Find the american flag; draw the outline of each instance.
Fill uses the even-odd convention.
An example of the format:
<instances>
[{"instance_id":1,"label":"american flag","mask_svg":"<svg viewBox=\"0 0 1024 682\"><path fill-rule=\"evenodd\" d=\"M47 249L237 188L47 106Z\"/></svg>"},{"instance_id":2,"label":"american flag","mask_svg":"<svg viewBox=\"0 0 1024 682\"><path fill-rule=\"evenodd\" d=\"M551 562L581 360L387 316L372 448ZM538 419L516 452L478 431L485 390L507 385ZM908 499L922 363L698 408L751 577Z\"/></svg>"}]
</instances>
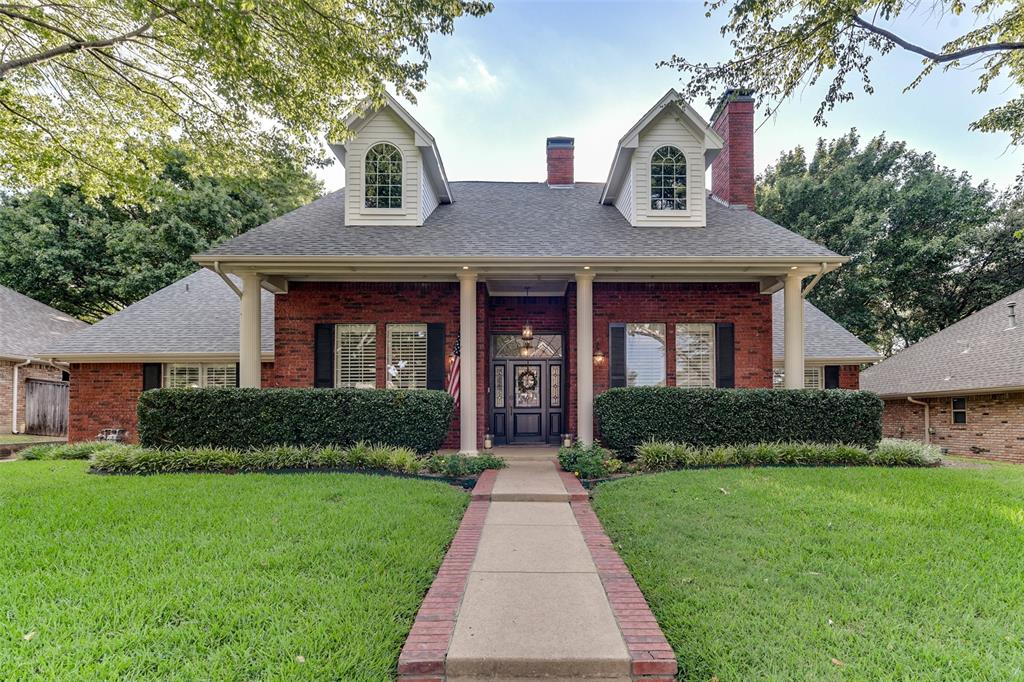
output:
<instances>
[{"instance_id":1,"label":"american flag","mask_svg":"<svg viewBox=\"0 0 1024 682\"><path fill-rule=\"evenodd\" d=\"M455 406L458 407L460 403L460 365L461 343L461 334L456 339L453 351L453 359L447 381L446 391L453 396Z\"/></svg>"}]
</instances>

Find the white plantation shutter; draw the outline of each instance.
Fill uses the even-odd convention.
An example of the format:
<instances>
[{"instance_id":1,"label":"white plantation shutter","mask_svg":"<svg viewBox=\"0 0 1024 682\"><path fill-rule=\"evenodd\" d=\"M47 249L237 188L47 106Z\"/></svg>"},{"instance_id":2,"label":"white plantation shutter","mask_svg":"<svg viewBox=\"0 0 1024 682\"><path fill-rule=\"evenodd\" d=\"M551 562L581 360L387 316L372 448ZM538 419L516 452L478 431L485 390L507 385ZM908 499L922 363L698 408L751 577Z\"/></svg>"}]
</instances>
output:
<instances>
[{"instance_id":1,"label":"white plantation shutter","mask_svg":"<svg viewBox=\"0 0 1024 682\"><path fill-rule=\"evenodd\" d=\"M226 364L222 365L204 365L205 387L209 388L220 387L230 387L232 388L236 386L236 366L233 364Z\"/></svg>"},{"instance_id":2,"label":"white plantation shutter","mask_svg":"<svg viewBox=\"0 0 1024 682\"><path fill-rule=\"evenodd\" d=\"M389 324L387 328L387 384L389 388L420 389L427 389L427 324Z\"/></svg>"},{"instance_id":3,"label":"white plantation shutter","mask_svg":"<svg viewBox=\"0 0 1024 682\"><path fill-rule=\"evenodd\" d=\"M346 388L372 389L376 387L376 327L372 324L340 324L335 326L335 387Z\"/></svg>"},{"instance_id":4,"label":"white plantation shutter","mask_svg":"<svg viewBox=\"0 0 1024 682\"><path fill-rule=\"evenodd\" d=\"M201 387L201 369L200 365L170 364L166 366L164 374L165 380L165 387L170 388L184 388Z\"/></svg>"},{"instance_id":5,"label":"white plantation shutter","mask_svg":"<svg viewBox=\"0 0 1024 682\"><path fill-rule=\"evenodd\" d=\"M711 324L676 324L676 385L682 387L715 387L714 346L715 325Z\"/></svg>"},{"instance_id":6,"label":"white plantation shutter","mask_svg":"<svg viewBox=\"0 0 1024 682\"><path fill-rule=\"evenodd\" d=\"M805 367L804 374L804 387L810 389L819 389L823 388L823 371L821 367Z\"/></svg>"},{"instance_id":7,"label":"white plantation shutter","mask_svg":"<svg viewBox=\"0 0 1024 682\"><path fill-rule=\"evenodd\" d=\"M625 326L626 340L626 386L664 386L666 381L666 354L665 345L666 329L664 324L639 323L630 323Z\"/></svg>"}]
</instances>

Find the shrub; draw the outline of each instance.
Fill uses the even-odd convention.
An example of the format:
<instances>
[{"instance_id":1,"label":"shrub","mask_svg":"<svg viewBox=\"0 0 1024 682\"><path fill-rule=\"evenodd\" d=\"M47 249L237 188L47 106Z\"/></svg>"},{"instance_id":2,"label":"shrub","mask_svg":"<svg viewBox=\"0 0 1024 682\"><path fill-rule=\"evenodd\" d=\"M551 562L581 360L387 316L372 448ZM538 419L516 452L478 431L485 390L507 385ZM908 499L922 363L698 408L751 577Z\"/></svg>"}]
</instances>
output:
<instances>
[{"instance_id":1,"label":"shrub","mask_svg":"<svg viewBox=\"0 0 1024 682\"><path fill-rule=\"evenodd\" d=\"M702 447L770 442L842 443L873 448L881 439L881 415L883 403L875 394L862 391L829 390L715 389L702 389L667 387L612 388L595 399L595 411L603 443L621 454L632 455L644 441L676 442Z\"/></svg>"},{"instance_id":2,"label":"shrub","mask_svg":"<svg viewBox=\"0 0 1024 682\"><path fill-rule=\"evenodd\" d=\"M302 448L285 446L246 451L228 449L202 448L155 449L137 446L111 445L95 450L91 470L103 473L134 474L148 474L182 472L247 472L293 470L338 469L376 469L409 474L422 472L443 473L456 477L478 474L484 470L504 468L505 461L490 454L471 458L458 455L419 457L410 449L359 443L348 449L334 447L316 448Z\"/></svg>"},{"instance_id":3,"label":"shrub","mask_svg":"<svg viewBox=\"0 0 1024 682\"><path fill-rule=\"evenodd\" d=\"M348 447L364 441L402 447L421 453L436 450L444 442L451 420L454 399L444 391L337 389L159 389L143 392L138 404L138 430L141 443L146 447L177 448L208 447L243 450L276 446L314 447L330 445Z\"/></svg>"},{"instance_id":4,"label":"shrub","mask_svg":"<svg viewBox=\"0 0 1024 682\"><path fill-rule=\"evenodd\" d=\"M118 443L88 441L72 444L55 443L35 445L21 450L18 454L19 458L25 460L83 460L90 459L94 453L104 449L125 447Z\"/></svg>"},{"instance_id":5,"label":"shrub","mask_svg":"<svg viewBox=\"0 0 1024 682\"><path fill-rule=\"evenodd\" d=\"M580 478L588 479L599 478L607 476L621 468L621 462L612 458L612 452L595 444L588 447L577 443L572 446L560 448L558 455L559 463L563 470L572 473Z\"/></svg>"},{"instance_id":6,"label":"shrub","mask_svg":"<svg viewBox=\"0 0 1024 682\"><path fill-rule=\"evenodd\" d=\"M880 465L897 466L938 466L941 462L941 452L938 447L914 441L887 438L881 441L873 454L876 463Z\"/></svg>"},{"instance_id":7,"label":"shrub","mask_svg":"<svg viewBox=\"0 0 1024 682\"><path fill-rule=\"evenodd\" d=\"M698 448L685 444L651 441L638 445L635 469L643 471L662 471L671 469L744 466L932 466L939 463L937 449L917 443L887 439L882 441L877 449L871 450L858 446L835 443L758 443Z\"/></svg>"}]
</instances>

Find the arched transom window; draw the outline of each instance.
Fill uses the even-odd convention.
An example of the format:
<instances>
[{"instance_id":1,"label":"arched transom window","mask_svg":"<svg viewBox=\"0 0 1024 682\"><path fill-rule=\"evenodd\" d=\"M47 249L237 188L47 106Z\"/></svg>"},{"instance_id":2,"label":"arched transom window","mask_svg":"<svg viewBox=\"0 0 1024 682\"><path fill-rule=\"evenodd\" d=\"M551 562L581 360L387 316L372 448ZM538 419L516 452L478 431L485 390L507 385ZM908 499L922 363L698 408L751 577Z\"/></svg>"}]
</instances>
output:
<instances>
[{"instance_id":1,"label":"arched transom window","mask_svg":"<svg viewBox=\"0 0 1024 682\"><path fill-rule=\"evenodd\" d=\"M365 208L401 208L403 188L402 175L402 156L397 147L388 143L379 143L369 149L365 158L365 184L364 204Z\"/></svg>"},{"instance_id":2,"label":"arched transom window","mask_svg":"<svg viewBox=\"0 0 1024 682\"><path fill-rule=\"evenodd\" d=\"M662 146L652 154L650 172L651 210L685 210L687 206L687 178L686 160L682 152L674 146Z\"/></svg>"}]
</instances>

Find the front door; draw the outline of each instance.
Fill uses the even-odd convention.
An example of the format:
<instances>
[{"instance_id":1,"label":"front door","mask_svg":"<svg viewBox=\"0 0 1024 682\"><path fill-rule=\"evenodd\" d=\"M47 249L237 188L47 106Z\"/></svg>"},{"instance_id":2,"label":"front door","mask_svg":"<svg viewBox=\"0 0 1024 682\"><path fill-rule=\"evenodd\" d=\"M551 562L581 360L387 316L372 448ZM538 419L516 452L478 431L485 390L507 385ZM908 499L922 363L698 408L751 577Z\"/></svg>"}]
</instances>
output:
<instances>
[{"instance_id":1,"label":"front door","mask_svg":"<svg viewBox=\"0 0 1024 682\"><path fill-rule=\"evenodd\" d=\"M563 430L563 359L552 354L545 357L494 358L490 364L490 420L491 432L499 444L557 443ZM562 355L559 342L558 356Z\"/></svg>"}]
</instances>

